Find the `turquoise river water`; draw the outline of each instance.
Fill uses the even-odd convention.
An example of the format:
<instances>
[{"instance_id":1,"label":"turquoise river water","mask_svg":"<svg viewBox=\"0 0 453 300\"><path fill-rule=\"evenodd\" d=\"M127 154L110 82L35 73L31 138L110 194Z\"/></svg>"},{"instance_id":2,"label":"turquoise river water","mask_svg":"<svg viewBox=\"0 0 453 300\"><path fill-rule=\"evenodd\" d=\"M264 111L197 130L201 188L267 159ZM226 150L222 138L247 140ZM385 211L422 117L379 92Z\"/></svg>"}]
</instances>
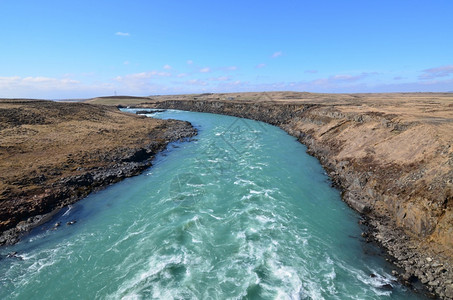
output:
<instances>
[{"instance_id":1,"label":"turquoise river water","mask_svg":"<svg viewBox=\"0 0 453 300\"><path fill-rule=\"evenodd\" d=\"M304 146L278 128L264 123L220 115L169 110L152 114L156 117L187 120L199 129L199 134L193 141L173 144L155 159L154 166L139 176L127 179L98 192L63 210L50 222L34 230L18 244L0 249L0 299L391 299L419 299L423 298L396 283L391 275L391 267L373 246L364 242L360 236L359 216L341 201L339 191L330 187L329 179L316 159L307 155ZM50 230L57 221L63 224L55 230ZM6 257L12 251L18 251L17 257ZM65 224L70 220L78 220L72 227Z\"/></svg>"}]
</instances>

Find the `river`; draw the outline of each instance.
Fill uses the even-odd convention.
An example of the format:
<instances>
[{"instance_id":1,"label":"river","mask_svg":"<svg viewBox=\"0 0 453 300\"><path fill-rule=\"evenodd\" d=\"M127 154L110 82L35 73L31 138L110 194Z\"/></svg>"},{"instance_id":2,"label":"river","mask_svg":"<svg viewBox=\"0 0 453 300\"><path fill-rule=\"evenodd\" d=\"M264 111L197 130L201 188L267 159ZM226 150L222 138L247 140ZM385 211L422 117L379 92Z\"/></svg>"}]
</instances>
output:
<instances>
[{"instance_id":1,"label":"river","mask_svg":"<svg viewBox=\"0 0 453 300\"><path fill-rule=\"evenodd\" d=\"M172 143L167 150L157 156L152 167L139 176L127 179L96 193L63 210L50 222L34 230L18 244L0 249L0 299L262 299L424 299L399 284L391 275L392 268L380 254L380 250L362 239L358 215L341 201L339 191L331 187L329 179L316 159L305 153L305 147L279 128L260 122L212 114L168 110L152 114L160 118L172 118L190 121L200 132L191 142ZM17 257L7 258L6 253L17 251ZM52 231L53 225L58 222L63 224ZM73 220L78 222L70 226L65 224Z\"/></svg>"}]
</instances>

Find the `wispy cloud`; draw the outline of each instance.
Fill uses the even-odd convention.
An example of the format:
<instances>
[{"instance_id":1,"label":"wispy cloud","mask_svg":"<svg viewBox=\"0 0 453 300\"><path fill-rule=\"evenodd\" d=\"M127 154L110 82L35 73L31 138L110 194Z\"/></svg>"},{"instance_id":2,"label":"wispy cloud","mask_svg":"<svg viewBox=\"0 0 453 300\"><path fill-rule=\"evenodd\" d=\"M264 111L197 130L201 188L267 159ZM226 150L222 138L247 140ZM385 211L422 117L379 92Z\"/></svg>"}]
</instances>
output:
<instances>
[{"instance_id":1,"label":"wispy cloud","mask_svg":"<svg viewBox=\"0 0 453 300\"><path fill-rule=\"evenodd\" d=\"M344 82L352 82L361 80L372 75L376 75L378 73L376 72L362 72L361 74L357 75L351 75L345 74L335 75L328 78L329 81Z\"/></svg>"},{"instance_id":2,"label":"wispy cloud","mask_svg":"<svg viewBox=\"0 0 453 300\"><path fill-rule=\"evenodd\" d=\"M130 36L130 33L122 32L116 32L115 35L120 36Z\"/></svg>"},{"instance_id":3,"label":"wispy cloud","mask_svg":"<svg viewBox=\"0 0 453 300\"><path fill-rule=\"evenodd\" d=\"M208 67L205 67L201 69L198 71L202 73L207 73L211 71L212 70Z\"/></svg>"},{"instance_id":4,"label":"wispy cloud","mask_svg":"<svg viewBox=\"0 0 453 300\"><path fill-rule=\"evenodd\" d=\"M172 75L172 73L168 72L150 71L152 72L150 72L152 76L167 77L173 76Z\"/></svg>"},{"instance_id":5,"label":"wispy cloud","mask_svg":"<svg viewBox=\"0 0 453 300\"><path fill-rule=\"evenodd\" d=\"M135 80L146 79L151 78L151 72L143 72L139 73L130 74L123 76L119 76L115 77L115 80L118 81L122 81L131 79Z\"/></svg>"},{"instance_id":6,"label":"wispy cloud","mask_svg":"<svg viewBox=\"0 0 453 300\"><path fill-rule=\"evenodd\" d=\"M221 82L216 86L212 86L209 91L218 92L261 91L292 90L325 93L366 93L407 92L444 92L452 90L453 83L453 79L425 81L419 81L403 83L373 84L362 82L358 80L354 81L346 81L335 79L335 76L334 76L307 81L283 82L273 82L258 84L248 82L234 81Z\"/></svg>"},{"instance_id":7,"label":"wispy cloud","mask_svg":"<svg viewBox=\"0 0 453 300\"><path fill-rule=\"evenodd\" d=\"M169 65L167 64L163 66L163 69L170 70L173 68Z\"/></svg>"},{"instance_id":8,"label":"wispy cloud","mask_svg":"<svg viewBox=\"0 0 453 300\"><path fill-rule=\"evenodd\" d=\"M283 52L282 51L278 51L274 53L273 53L271 57L274 58L276 58L282 56Z\"/></svg>"},{"instance_id":9,"label":"wispy cloud","mask_svg":"<svg viewBox=\"0 0 453 300\"><path fill-rule=\"evenodd\" d=\"M166 82L172 75L170 72L153 70L153 71L142 72L138 73L127 74L122 76L118 76L112 79L112 84L118 92L123 94L138 95L149 95L153 93L162 93L168 91L169 86Z\"/></svg>"},{"instance_id":10,"label":"wispy cloud","mask_svg":"<svg viewBox=\"0 0 453 300\"><path fill-rule=\"evenodd\" d=\"M214 81L227 81L231 80L231 77L227 76L219 76L221 77L216 77L210 78L207 80Z\"/></svg>"},{"instance_id":11,"label":"wispy cloud","mask_svg":"<svg viewBox=\"0 0 453 300\"><path fill-rule=\"evenodd\" d=\"M58 78L42 76L20 76L0 77L0 98L14 97L45 98L49 99L56 98L74 98L93 97L101 95L111 95L116 91L120 94L133 95L170 94L174 93L222 92L293 90L328 93L387 92L443 92L452 90L453 82L453 76L448 77L442 76L438 79L409 81L405 78L397 77L376 81L378 73L374 72L350 73L341 73L310 80L292 81L275 81L263 82L263 80L273 80L269 77L259 81L263 83L255 83L247 81L238 80L233 73L220 73L216 75L207 76L199 73L200 69L195 68L195 72L179 73L174 74L165 69L123 75L103 81L95 81L94 75L66 74ZM427 73L452 75L448 68L438 68L428 69ZM226 69L224 68L209 69L211 75ZM196 78L197 74L204 78Z\"/></svg>"},{"instance_id":12,"label":"wispy cloud","mask_svg":"<svg viewBox=\"0 0 453 300\"><path fill-rule=\"evenodd\" d=\"M318 73L318 71L316 70L305 70L304 73L313 74Z\"/></svg>"},{"instance_id":13,"label":"wispy cloud","mask_svg":"<svg viewBox=\"0 0 453 300\"><path fill-rule=\"evenodd\" d=\"M238 69L238 67L236 66L230 66L225 68L227 69L225 70L230 71L234 71Z\"/></svg>"},{"instance_id":14,"label":"wispy cloud","mask_svg":"<svg viewBox=\"0 0 453 300\"><path fill-rule=\"evenodd\" d=\"M261 64L256 65L255 68L259 69L262 68L263 68L267 65L263 63L259 63Z\"/></svg>"},{"instance_id":15,"label":"wispy cloud","mask_svg":"<svg viewBox=\"0 0 453 300\"><path fill-rule=\"evenodd\" d=\"M172 73L168 72L154 71L150 71L148 72L144 72L129 74L122 76L118 76L114 78L117 81L133 80L137 80L148 79L154 77L170 77Z\"/></svg>"},{"instance_id":16,"label":"wispy cloud","mask_svg":"<svg viewBox=\"0 0 453 300\"><path fill-rule=\"evenodd\" d=\"M356 81L361 79L365 77L366 76L360 75L354 75L356 76L350 75L345 75L341 74L339 75L335 75L328 78L328 80L335 81Z\"/></svg>"},{"instance_id":17,"label":"wispy cloud","mask_svg":"<svg viewBox=\"0 0 453 300\"><path fill-rule=\"evenodd\" d=\"M199 79L190 79L192 80L188 80L183 83L190 85L205 86L208 84L207 82Z\"/></svg>"},{"instance_id":18,"label":"wispy cloud","mask_svg":"<svg viewBox=\"0 0 453 300\"><path fill-rule=\"evenodd\" d=\"M193 63L193 61L191 60L187 60L187 64L190 65L194 64Z\"/></svg>"},{"instance_id":19,"label":"wispy cloud","mask_svg":"<svg viewBox=\"0 0 453 300\"><path fill-rule=\"evenodd\" d=\"M447 66L443 66L432 68L426 69L422 71L424 73L419 76L419 79L425 80L429 79L433 79L441 77L445 77L449 76L453 74L453 65L445 65Z\"/></svg>"},{"instance_id":20,"label":"wispy cloud","mask_svg":"<svg viewBox=\"0 0 453 300\"><path fill-rule=\"evenodd\" d=\"M0 98L7 97L14 97L41 98L45 99L62 98L74 98L81 97L81 95L90 93L96 95L105 94L107 90L112 90L111 85L104 83L97 83L96 85L84 84L78 80L73 79L68 77L64 78L54 78L41 76L29 77L12 76L10 77L0 77Z\"/></svg>"},{"instance_id":21,"label":"wispy cloud","mask_svg":"<svg viewBox=\"0 0 453 300\"><path fill-rule=\"evenodd\" d=\"M78 81L73 79L67 78L53 78L40 76L34 77L28 77L12 76L10 77L0 77L0 89L5 88L16 86L33 86L37 88L45 88L49 86L61 85L62 88L66 86L81 83Z\"/></svg>"}]
</instances>

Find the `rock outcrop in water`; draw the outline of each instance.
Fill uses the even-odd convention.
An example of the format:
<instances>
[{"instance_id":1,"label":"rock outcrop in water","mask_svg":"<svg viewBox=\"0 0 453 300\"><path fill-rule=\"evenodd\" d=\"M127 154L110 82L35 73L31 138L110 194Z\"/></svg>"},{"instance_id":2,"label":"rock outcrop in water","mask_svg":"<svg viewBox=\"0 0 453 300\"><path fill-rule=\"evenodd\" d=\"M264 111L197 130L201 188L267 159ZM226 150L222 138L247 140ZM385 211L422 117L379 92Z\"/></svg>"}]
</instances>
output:
<instances>
[{"instance_id":1,"label":"rock outcrop in water","mask_svg":"<svg viewBox=\"0 0 453 300\"><path fill-rule=\"evenodd\" d=\"M231 115L266 122L280 127L306 145L310 154L318 158L336 185L341 188L344 201L366 217L371 231L365 235L381 244L388 252L400 270L394 272L408 285L421 280L430 292L445 299L453 299L453 201L452 182L453 178L452 119L438 117L426 118L408 116L399 113L355 104L337 105L306 103L262 102L203 100L166 100L138 105L142 108L177 109ZM452 104L441 109L451 109Z\"/></svg>"},{"instance_id":2,"label":"rock outcrop in water","mask_svg":"<svg viewBox=\"0 0 453 300\"><path fill-rule=\"evenodd\" d=\"M91 192L121 180L138 174L150 166L154 155L165 148L168 143L190 137L196 134L196 130L187 122L172 120L159 120L123 113L114 108L77 103L59 103L48 101L10 100L0 100L0 234L0 245L16 243L21 235L34 227L46 222L62 207L75 202Z\"/></svg>"}]
</instances>

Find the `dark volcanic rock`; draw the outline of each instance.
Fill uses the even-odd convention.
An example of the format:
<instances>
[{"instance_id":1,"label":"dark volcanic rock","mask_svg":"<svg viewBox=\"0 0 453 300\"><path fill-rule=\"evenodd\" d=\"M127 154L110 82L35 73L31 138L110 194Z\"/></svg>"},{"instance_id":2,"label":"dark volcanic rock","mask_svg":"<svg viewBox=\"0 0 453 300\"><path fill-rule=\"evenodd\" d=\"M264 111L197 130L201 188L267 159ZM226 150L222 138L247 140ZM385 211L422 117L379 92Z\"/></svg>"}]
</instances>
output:
<instances>
[{"instance_id":1,"label":"dark volcanic rock","mask_svg":"<svg viewBox=\"0 0 453 300\"><path fill-rule=\"evenodd\" d=\"M158 109L156 110L142 110L136 111L136 114L150 114L154 113L165 112L165 110L162 110Z\"/></svg>"}]
</instances>

